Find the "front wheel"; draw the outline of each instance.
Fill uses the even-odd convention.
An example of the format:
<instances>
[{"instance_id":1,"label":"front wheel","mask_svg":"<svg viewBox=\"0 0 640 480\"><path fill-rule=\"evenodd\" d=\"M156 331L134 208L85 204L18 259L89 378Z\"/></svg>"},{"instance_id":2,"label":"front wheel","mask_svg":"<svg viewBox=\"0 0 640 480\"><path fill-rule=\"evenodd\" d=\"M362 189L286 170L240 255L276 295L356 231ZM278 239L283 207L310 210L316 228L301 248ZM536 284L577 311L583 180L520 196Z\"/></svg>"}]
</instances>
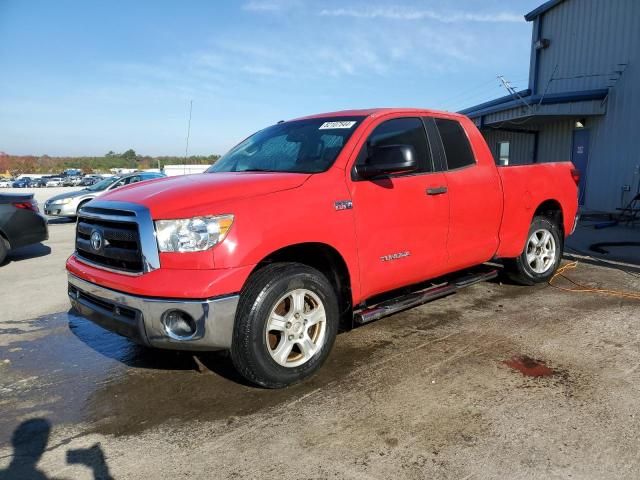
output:
<instances>
[{"instance_id":1,"label":"front wheel","mask_svg":"<svg viewBox=\"0 0 640 480\"><path fill-rule=\"evenodd\" d=\"M546 217L536 216L533 220L529 230L526 244L522 254L515 259L506 260L505 264L509 277L520 284L529 285L547 281L553 276L559 265L562 257L563 247L562 233L557 225Z\"/></svg>"},{"instance_id":2,"label":"front wheel","mask_svg":"<svg viewBox=\"0 0 640 480\"><path fill-rule=\"evenodd\" d=\"M339 311L336 293L324 275L315 269L296 263L275 263L262 268L251 276L241 294L234 329L231 356L234 366L242 376L252 383L268 388L282 388L307 378L320 368L332 348L338 329Z\"/></svg>"}]
</instances>

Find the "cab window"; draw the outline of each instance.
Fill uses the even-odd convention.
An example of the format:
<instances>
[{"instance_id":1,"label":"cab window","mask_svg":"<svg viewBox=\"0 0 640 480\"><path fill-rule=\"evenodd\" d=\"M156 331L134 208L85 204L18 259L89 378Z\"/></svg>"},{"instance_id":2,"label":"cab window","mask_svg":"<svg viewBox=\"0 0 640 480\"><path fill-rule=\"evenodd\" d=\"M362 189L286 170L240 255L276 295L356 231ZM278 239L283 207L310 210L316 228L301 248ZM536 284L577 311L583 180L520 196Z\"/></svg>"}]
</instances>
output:
<instances>
[{"instance_id":1,"label":"cab window","mask_svg":"<svg viewBox=\"0 0 640 480\"><path fill-rule=\"evenodd\" d=\"M418 170L410 174L429 172L433 172L433 164L425 130L421 118L407 117L409 118L399 118L386 121L374 129L363 146L356 161L356 165L366 165L370 160L370 154L376 147L394 145L412 145L418 158L419 166Z\"/></svg>"},{"instance_id":2,"label":"cab window","mask_svg":"<svg viewBox=\"0 0 640 480\"><path fill-rule=\"evenodd\" d=\"M469 141L463 128L459 122L454 120L441 118L436 118L435 121L442 143L446 159L448 170L452 170L466 167L475 164L475 159Z\"/></svg>"}]
</instances>

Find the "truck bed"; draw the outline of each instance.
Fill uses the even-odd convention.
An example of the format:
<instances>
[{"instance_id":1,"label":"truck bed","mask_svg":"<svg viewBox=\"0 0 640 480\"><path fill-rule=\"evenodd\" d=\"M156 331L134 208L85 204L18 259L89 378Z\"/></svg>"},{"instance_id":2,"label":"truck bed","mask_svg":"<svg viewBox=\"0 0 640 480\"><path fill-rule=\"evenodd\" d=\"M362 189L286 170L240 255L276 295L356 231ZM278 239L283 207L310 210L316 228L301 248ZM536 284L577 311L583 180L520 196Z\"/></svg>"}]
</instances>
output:
<instances>
[{"instance_id":1,"label":"truck bed","mask_svg":"<svg viewBox=\"0 0 640 480\"><path fill-rule=\"evenodd\" d=\"M566 235L572 231L578 207L575 182L572 176L573 164L569 162L554 162L515 166L499 166L497 170L502 184L504 202L503 215L499 236L500 240L499 248L496 257L515 257L521 253L532 218L537 208L544 202L556 202L563 210L563 224Z\"/></svg>"}]
</instances>

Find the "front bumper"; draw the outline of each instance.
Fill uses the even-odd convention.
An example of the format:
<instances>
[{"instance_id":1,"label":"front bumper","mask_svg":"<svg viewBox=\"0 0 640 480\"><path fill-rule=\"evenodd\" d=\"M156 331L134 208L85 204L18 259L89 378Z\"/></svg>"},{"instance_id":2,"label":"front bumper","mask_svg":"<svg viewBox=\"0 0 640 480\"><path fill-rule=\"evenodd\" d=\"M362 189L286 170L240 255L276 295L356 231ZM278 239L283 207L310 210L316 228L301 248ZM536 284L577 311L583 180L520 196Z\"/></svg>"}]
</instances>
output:
<instances>
[{"instance_id":1,"label":"front bumper","mask_svg":"<svg viewBox=\"0 0 640 480\"><path fill-rule=\"evenodd\" d=\"M77 204L74 202L65 204L45 203L44 206L44 211L45 215L51 216L64 217L75 217L77 214Z\"/></svg>"},{"instance_id":2,"label":"front bumper","mask_svg":"<svg viewBox=\"0 0 640 480\"><path fill-rule=\"evenodd\" d=\"M81 279L68 273L68 291L71 304L84 317L109 330L129 338L136 342L147 346L168 349L209 351L214 350L229 349L231 345L235 316L239 295L233 295L203 300L165 299L136 296L105 288ZM187 339L178 339L168 334L162 320L164 313L170 310L180 310L187 313L195 320L196 332Z\"/></svg>"}]
</instances>

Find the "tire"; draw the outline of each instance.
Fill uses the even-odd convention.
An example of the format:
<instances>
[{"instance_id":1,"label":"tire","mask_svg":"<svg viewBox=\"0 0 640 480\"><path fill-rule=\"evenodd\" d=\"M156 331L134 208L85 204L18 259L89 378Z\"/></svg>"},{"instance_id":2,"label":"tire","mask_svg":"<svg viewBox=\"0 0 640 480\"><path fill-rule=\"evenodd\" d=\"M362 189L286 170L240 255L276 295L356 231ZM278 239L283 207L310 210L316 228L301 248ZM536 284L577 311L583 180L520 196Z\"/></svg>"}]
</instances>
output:
<instances>
[{"instance_id":1,"label":"tire","mask_svg":"<svg viewBox=\"0 0 640 480\"><path fill-rule=\"evenodd\" d=\"M528 232L524 249L520 256L515 259L510 259L505 262L507 274L514 281L523 285L533 285L537 283L546 282L553 276L561 262L563 250L563 235L558 225L547 217L535 216Z\"/></svg>"},{"instance_id":2,"label":"tire","mask_svg":"<svg viewBox=\"0 0 640 480\"><path fill-rule=\"evenodd\" d=\"M252 275L241 293L236 316L231 351L231 359L238 372L249 382L267 388L282 388L306 379L319 369L329 354L336 337L339 321L339 311L336 293L325 276L315 269L296 263L274 263L259 270Z\"/></svg>"},{"instance_id":3,"label":"tire","mask_svg":"<svg viewBox=\"0 0 640 480\"><path fill-rule=\"evenodd\" d=\"M9 251L9 245L7 241L1 235L0 237L0 264L1 266L4 262Z\"/></svg>"}]
</instances>

